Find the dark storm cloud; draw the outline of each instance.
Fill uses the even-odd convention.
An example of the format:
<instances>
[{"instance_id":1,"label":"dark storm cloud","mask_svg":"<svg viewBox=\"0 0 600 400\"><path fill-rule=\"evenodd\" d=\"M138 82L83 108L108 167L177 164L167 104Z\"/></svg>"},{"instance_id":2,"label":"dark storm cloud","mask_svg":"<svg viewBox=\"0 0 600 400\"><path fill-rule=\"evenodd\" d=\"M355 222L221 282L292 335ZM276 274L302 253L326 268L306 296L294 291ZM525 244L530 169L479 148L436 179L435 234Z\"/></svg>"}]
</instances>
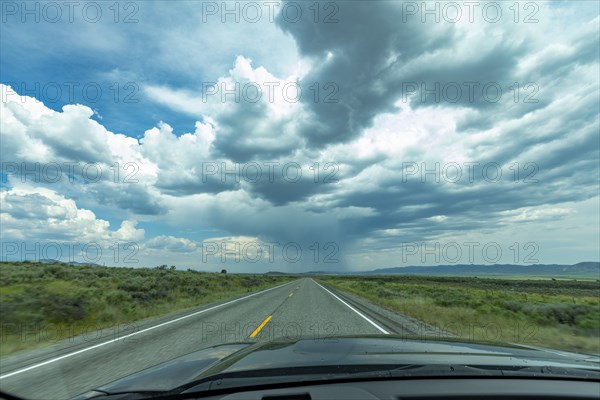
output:
<instances>
[{"instance_id":1,"label":"dark storm cloud","mask_svg":"<svg viewBox=\"0 0 600 400\"><path fill-rule=\"evenodd\" d=\"M452 32L446 29L437 29L433 32L426 31L419 22L402 24L401 10L396 2L339 2L339 22L318 24L305 18L295 23L289 23L280 15L278 21L281 28L293 36L301 53L313 59L315 64L309 74L302 80L303 90L308 92L313 84L323 89L327 84L333 84L340 90L335 97L336 103L326 103L324 98L305 97L302 102L312 111L312 117L303 128L302 135L313 146L348 141L356 137L365 127L369 126L377 114L394 109L393 103L399 95L386 77L394 63L410 60L422 54L448 44L452 42ZM309 3L301 3L304 15L310 15ZM327 60L328 52L332 56Z\"/></svg>"},{"instance_id":2,"label":"dark storm cloud","mask_svg":"<svg viewBox=\"0 0 600 400\"><path fill-rule=\"evenodd\" d=\"M218 176L203 176L201 173L193 176L184 176L180 175L171 179L161 179L161 175L159 172L158 180L156 184L156 187L166 194L177 196L181 196L204 193L219 193L225 191L235 190L239 189L240 184L230 180L230 182L224 181Z\"/></svg>"},{"instance_id":3,"label":"dark storm cloud","mask_svg":"<svg viewBox=\"0 0 600 400\"><path fill-rule=\"evenodd\" d=\"M598 153L600 146L600 138L598 134L598 104L600 97L596 90L582 93L576 104L562 102L560 106L554 105L550 108L542 110L543 114L504 132L502 136L490 139L479 144L488 158L502 164L517 159L535 161L538 168L545 174L553 170L559 170L563 178L571 176L578 176L584 179L591 173L597 175L597 169L593 168L586 172L575 166L584 162L589 162L597 167ZM555 180L562 177L554 172L551 179ZM551 115L553 118L544 118L543 115Z\"/></svg>"},{"instance_id":4,"label":"dark storm cloud","mask_svg":"<svg viewBox=\"0 0 600 400\"><path fill-rule=\"evenodd\" d=\"M150 194L146 185L137 183L128 183L119 185L112 184L96 185L87 185L86 192L100 204L103 206L113 206L123 210L127 210L140 215L159 215L164 214L167 210L160 204L159 200Z\"/></svg>"},{"instance_id":5,"label":"dark storm cloud","mask_svg":"<svg viewBox=\"0 0 600 400\"><path fill-rule=\"evenodd\" d=\"M287 155L299 145L297 138L286 137L285 132L292 127L284 121L280 123L270 123L267 109L268 103L261 101L254 102L244 101L227 103L230 111L221 115L218 120L220 128L213 144L216 155L225 157L234 162L242 163L257 159L272 159Z\"/></svg>"},{"instance_id":6,"label":"dark storm cloud","mask_svg":"<svg viewBox=\"0 0 600 400\"><path fill-rule=\"evenodd\" d=\"M504 224L502 218L505 211L534 206L559 204L565 202L586 200L597 195L597 185L598 173L593 167L593 160L577 165L564 165L561 173L557 174L553 171L539 171L532 177L538 181L527 183L507 175L509 164L502 166L505 174L504 182L450 183L424 182L419 178L406 181L399 174L385 179L380 179L378 188L365 191L356 190L336 199L332 205L338 207L362 207L374 209L373 215L345 219L341 225L349 242L366 237L377 237L377 231L388 229L401 229L403 233L403 240L413 239L424 240L449 231L467 231L498 228ZM443 215L445 220L441 223L430 218ZM568 177L578 167L584 169Z\"/></svg>"},{"instance_id":7,"label":"dark storm cloud","mask_svg":"<svg viewBox=\"0 0 600 400\"><path fill-rule=\"evenodd\" d=\"M310 212L300 205L287 205L275 207L268 205L247 204L244 196L239 198L239 203L232 199L216 202L202 212L203 221L224 231L243 236L258 237L262 243L272 243L278 263L277 268L286 269L290 271L299 272L317 268L323 269L345 267L345 254L342 250L346 240L342 231L340 233L339 221L334 213L316 213ZM282 260L282 252L286 246L291 249L292 255L296 248L301 250L302 254L301 260L286 265ZM324 250L332 251L337 247L335 262L331 263L324 262ZM322 252L317 254L317 249Z\"/></svg>"},{"instance_id":8,"label":"dark storm cloud","mask_svg":"<svg viewBox=\"0 0 600 400\"><path fill-rule=\"evenodd\" d=\"M296 181L292 181L279 177L271 182L266 179L261 180L248 186L248 191L252 194L268 200L277 206L297 201L306 201L310 195L327 193L335 190L335 182L315 182L313 177L304 176Z\"/></svg>"},{"instance_id":9,"label":"dark storm cloud","mask_svg":"<svg viewBox=\"0 0 600 400\"><path fill-rule=\"evenodd\" d=\"M584 82L582 76L577 71L584 67L596 68L600 57L600 38L597 34L597 27L592 28L589 23L584 25L580 32L574 32L569 44L572 48L567 51L559 48L548 51L537 48L528 48L528 54L520 54L520 56L537 56L536 62L524 71L515 72L505 77L503 91L504 102L500 103L502 107L489 107L488 112L481 112L467 117L458 122L457 129L461 131L473 131L487 129L504 120L520 118L529 113L543 109L564 95L568 95L573 88L580 88L584 85L589 85L591 96L598 90L593 88L594 82ZM598 112L597 100L589 102L579 110L580 116L588 119ZM509 82L517 82L521 85L519 101L514 100L514 85ZM570 123L570 119L565 119L565 123ZM520 60L514 59L515 65ZM573 115L577 121L579 116Z\"/></svg>"}]
</instances>

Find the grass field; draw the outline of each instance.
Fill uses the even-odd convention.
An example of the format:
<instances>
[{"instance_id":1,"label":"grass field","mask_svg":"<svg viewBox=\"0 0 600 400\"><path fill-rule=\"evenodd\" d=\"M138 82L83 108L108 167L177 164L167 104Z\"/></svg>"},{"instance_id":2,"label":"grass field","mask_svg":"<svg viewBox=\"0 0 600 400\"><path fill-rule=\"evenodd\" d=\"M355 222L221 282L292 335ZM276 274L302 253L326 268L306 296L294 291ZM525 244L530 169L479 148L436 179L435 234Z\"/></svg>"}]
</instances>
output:
<instances>
[{"instance_id":1,"label":"grass field","mask_svg":"<svg viewBox=\"0 0 600 400\"><path fill-rule=\"evenodd\" d=\"M71 332L76 333L74 327L92 326L96 329L137 321L145 318L164 315L262 289L289 281L290 276L238 275L171 270L164 267L160 269L138 268L125 268L71 265L59 263L46 264L29 262L1 262L0 267L0 355L6 355L24 349L45 345L57 341L52 335L36 335L31 333L52 326L52 331ZM29 333L26 340L19 332Z\"/></svg>"},{"instance_id":2,"label":"grass field","mask_svg":"<svg viewBox=\"0 0 600 400\"><path fill-rule=\"evenodd\" d=\"M580 352L600 354L600 283L596 280L562 280L470 278L403 276L380 276L374 277L352 276L329 276L316 278L322 283L362 296L381 306L418 319L467 340L487 340L526 344Z\"/></svg>"}]
</instances>

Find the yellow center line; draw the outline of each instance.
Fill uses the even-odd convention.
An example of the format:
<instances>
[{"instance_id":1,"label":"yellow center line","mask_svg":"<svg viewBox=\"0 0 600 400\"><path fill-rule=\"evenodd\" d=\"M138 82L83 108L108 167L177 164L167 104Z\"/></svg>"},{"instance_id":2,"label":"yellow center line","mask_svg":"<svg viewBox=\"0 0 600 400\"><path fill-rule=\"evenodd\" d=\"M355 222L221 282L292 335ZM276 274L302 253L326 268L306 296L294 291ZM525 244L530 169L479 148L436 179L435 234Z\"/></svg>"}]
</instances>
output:
<instances>
[{"instance_id":1,"label":"yellow center line","mask_svg":"<svg viewBox=\"0 0 600 400\"><path fill-rule=\"evenodd\" d=\"M270 314L252 333L249 337L252 338L256 337L256 336L267 323L271 320L272 316Z\"/></svg>"}]
</instances>

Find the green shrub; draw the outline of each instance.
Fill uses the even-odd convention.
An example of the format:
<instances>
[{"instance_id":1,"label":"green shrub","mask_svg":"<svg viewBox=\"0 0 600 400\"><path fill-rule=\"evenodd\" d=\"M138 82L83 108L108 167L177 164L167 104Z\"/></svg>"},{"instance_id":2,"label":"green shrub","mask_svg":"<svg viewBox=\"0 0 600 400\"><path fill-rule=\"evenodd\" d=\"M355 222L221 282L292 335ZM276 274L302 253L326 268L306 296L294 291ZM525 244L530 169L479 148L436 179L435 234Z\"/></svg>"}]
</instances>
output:
<instances>
[{"instance_id":1,"label":"green shrub","mask_svg":"<svg viewBox=\"0 0 600 400\"><path fill-rule=\"evenodd\" d=\"M398 297L398 293L394 291L388 290L390 289L383 288L379 287L381 288L377 288L376 293L377 296L381 298L387 298L387 299L391 298Z\"/></svg>"},{"instance_id":2,"label":"green shrub","mask_svg":"<svg viewBox=\"0 0 600 400\"><path fill-rule=\"evenodd\" d=\"M596 310L596 312L584 316L580 318L578 322L578 326L582 331L588 335L598 337L600 336L600 310Z\"/></svg>"},{"instance_id":3,"label":"green shrub","mask_svg":"<svg viewBox=\"0 0 600 400\"><path fill-rule=\"evenodd\" d=\"M41 310L47 321L54 323L69 323L84 320L86 316L86 301L82 296L72 297L68 297L52 294L47 294L41 302Z\"/></svg>"},{"instance_id":4,"label":"green shrub","mask_svg":"<svg viewBox=\"0 0 600 400\"><path fill-rule=\"evenodd\" d=\"M554 303L549 303L547 304L543 304L527 305L523 307L522 311L536 318L541 322L546 323L553 324L557 322L561 324L572 326L576 326L579 319L594 312L594 307L589 305L580 304Z\"/></svg>"}]
</instances>

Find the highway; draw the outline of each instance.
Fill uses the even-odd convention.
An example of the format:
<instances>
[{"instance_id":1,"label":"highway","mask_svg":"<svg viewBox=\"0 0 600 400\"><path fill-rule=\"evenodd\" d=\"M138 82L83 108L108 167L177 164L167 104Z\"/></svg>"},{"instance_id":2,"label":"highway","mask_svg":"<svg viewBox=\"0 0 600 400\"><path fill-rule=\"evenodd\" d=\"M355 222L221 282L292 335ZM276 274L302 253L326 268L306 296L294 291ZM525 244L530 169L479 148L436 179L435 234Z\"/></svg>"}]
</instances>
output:
<instances>
[{"instance_id":1,"label":"highway","mask_svg":"<svg viewBox=\"0 0 600 400\"><path fill-rule=\"evenodd\" d=\"M68 398L146 368L200 349L228 342L263 341L278 339L294 340L303 337L321 339L336 335L369 334L433 334L432 328L411 319L383 309L355 296L324 287L310 278L304 278L252 294L205 306L179 314L106 330L99 330L46 347L15 354L0 360L0 387L3 391L34 399L57 399Z\"/></svg>"}]
</instances>

